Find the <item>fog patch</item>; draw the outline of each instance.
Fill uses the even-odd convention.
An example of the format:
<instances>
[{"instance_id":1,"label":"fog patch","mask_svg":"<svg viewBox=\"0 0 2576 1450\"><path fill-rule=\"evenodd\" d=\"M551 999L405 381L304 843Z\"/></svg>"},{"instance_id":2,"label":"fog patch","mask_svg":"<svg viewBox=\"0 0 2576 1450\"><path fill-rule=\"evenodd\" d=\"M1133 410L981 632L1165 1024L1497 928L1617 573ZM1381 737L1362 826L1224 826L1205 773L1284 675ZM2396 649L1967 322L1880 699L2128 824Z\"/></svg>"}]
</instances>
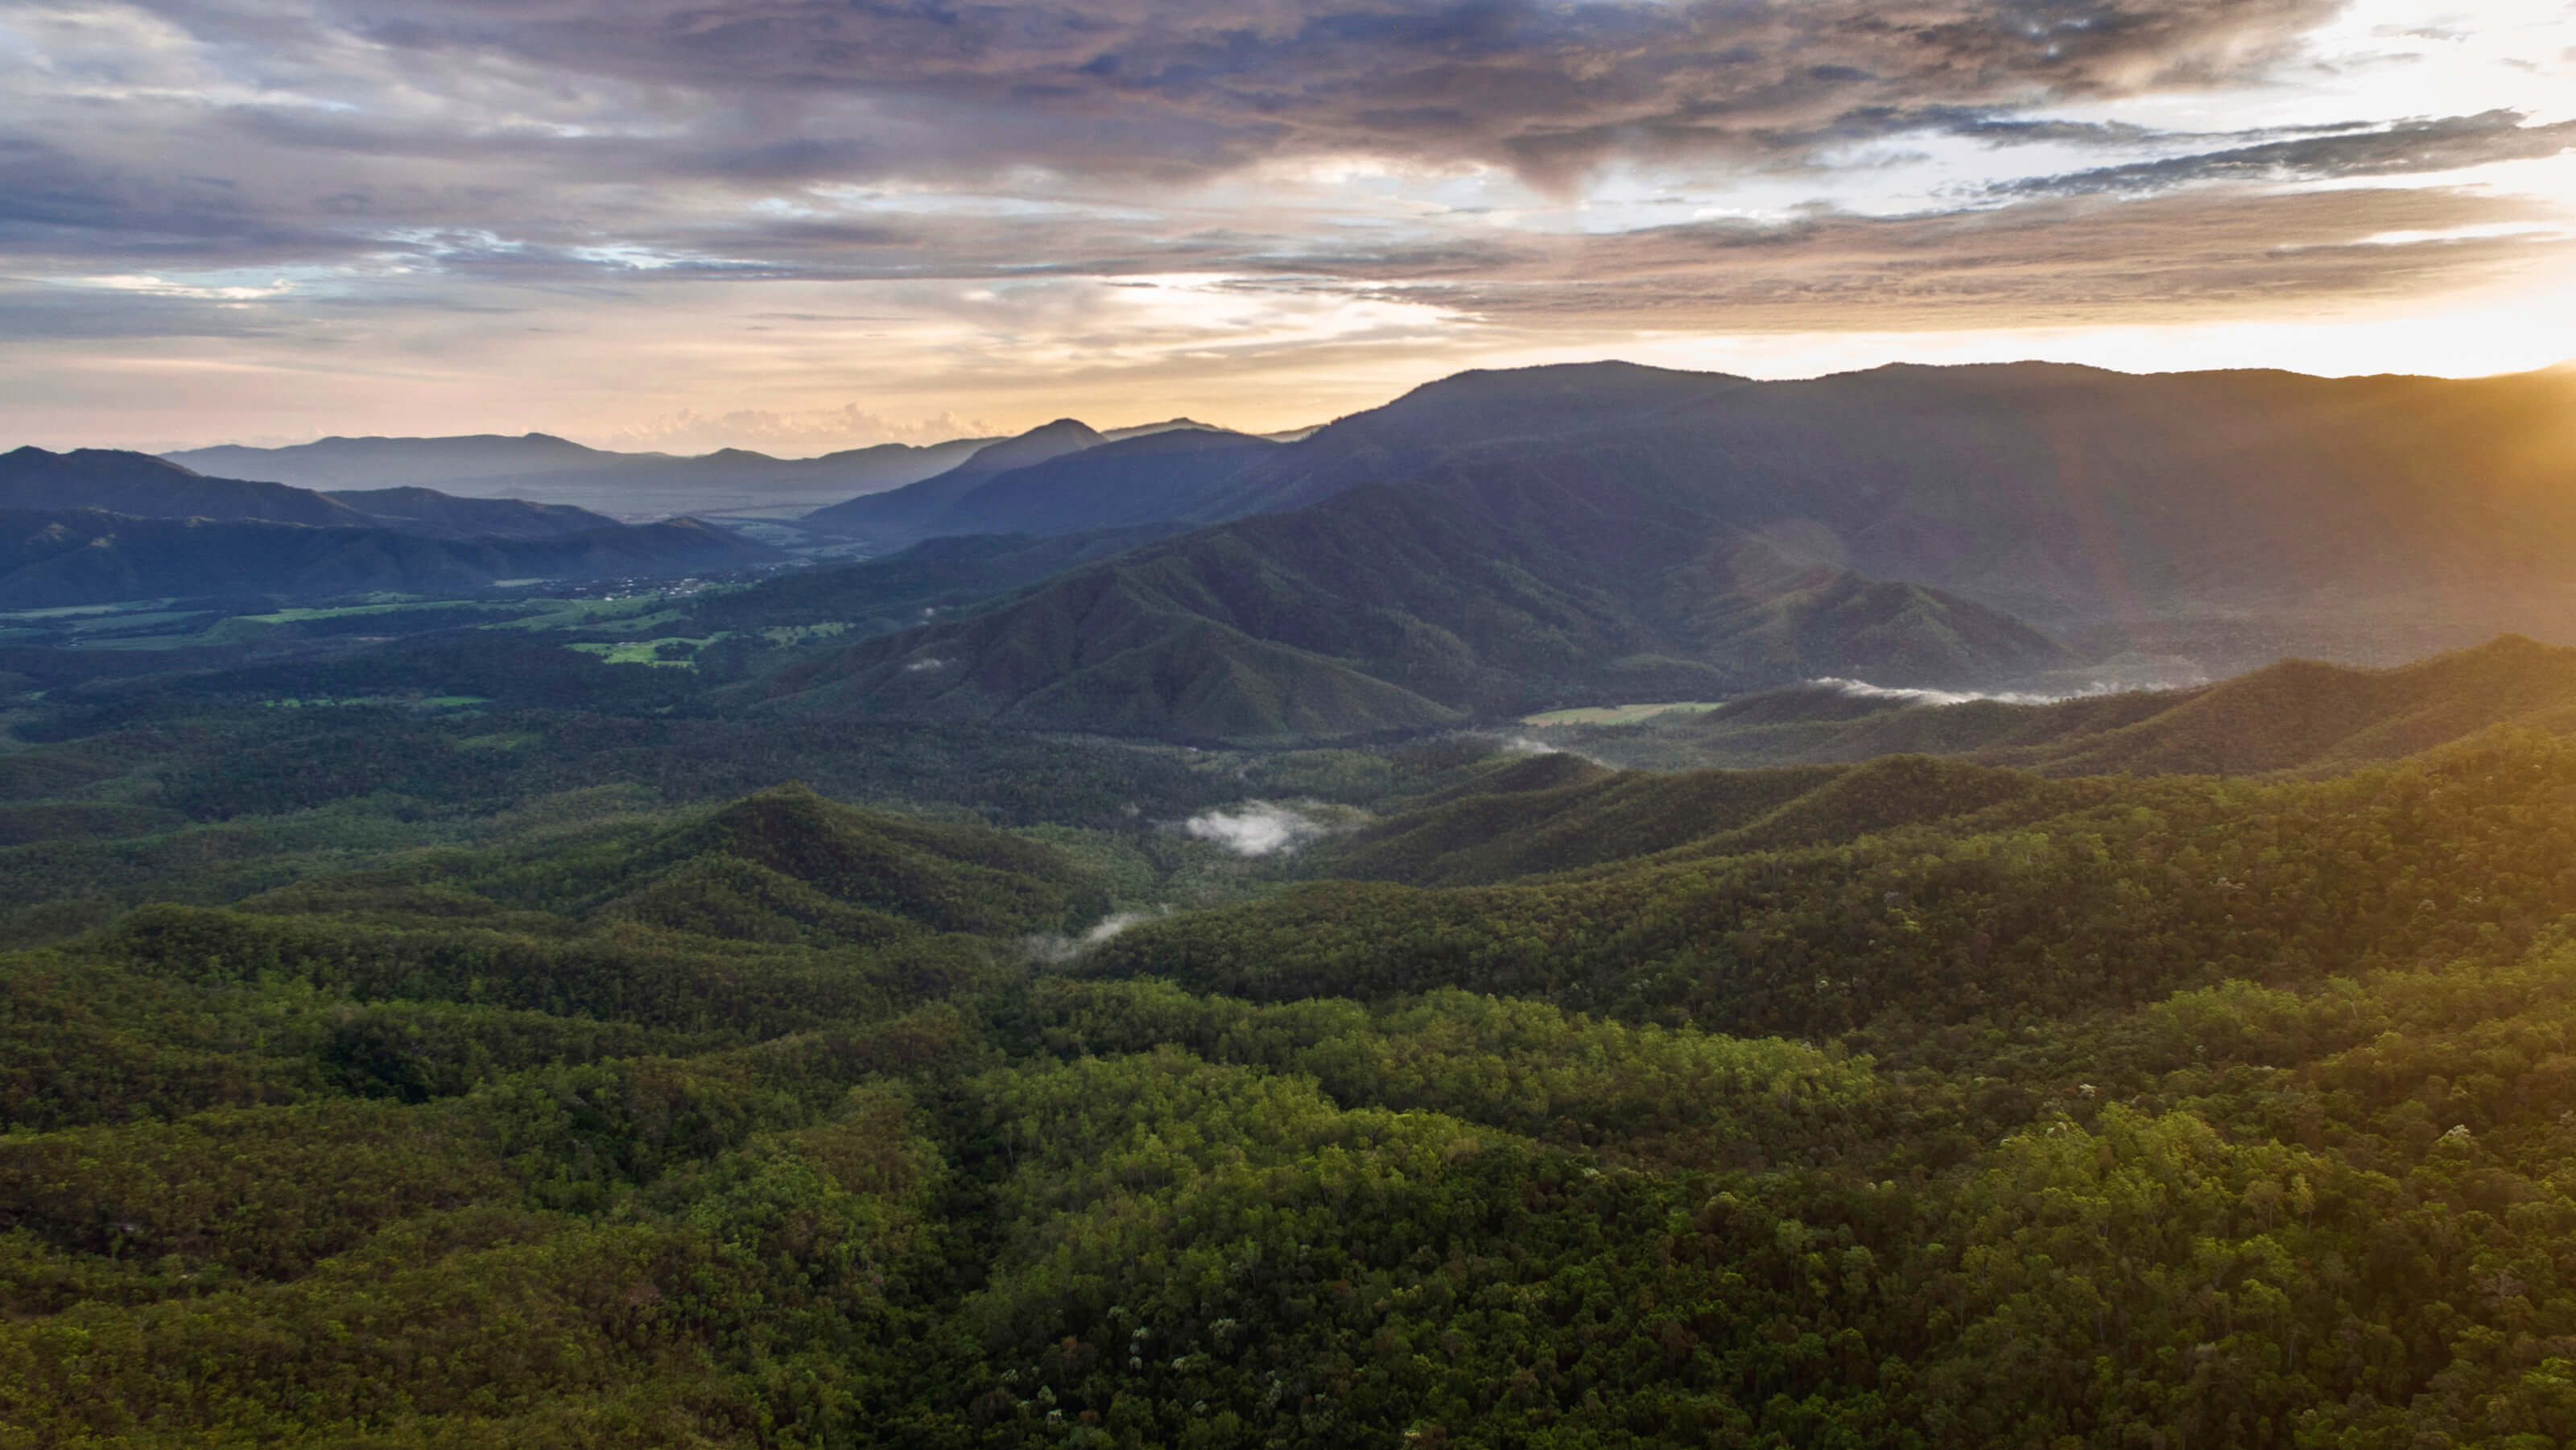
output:
<instances>
[{"instance_id":1,"label":"fog patch","mask_svg":"<svg viewBox=\"0 0 2576 1450\"><path fill-rule=\"evenodd\" d=\"M1232 810L1213 810L1188 818L1181 827L1185 835L1210 842L1247 859L1293 852L1327 833L1328 825L1289 807L1254 800Z\"/></svg>"},{"instance_id":2,"label":"fog patch","mask_svg":"<svg viewBox=\"0 0 2576 1450\"><path fill-rule=\"evenodd\" d=\"M1488 735L1480 738L1491 742L1495 753L1512 757L1569 756L1595 766L1613 769L1619 768L1613 762L1591 753L1527 735Z\"/></svg>"},{"instance_id":3,"label":"fog patch","mask_svg":"<svg viewBox=\"0 0 2576 1450\"><path fill-rule=\"evenodd\" d=\"M1162 907L1147 911L1115 912L1076 937L1054 932L1034 934L1025 939L1027 954L1032 960L1049 965L1067 964L1137 925L1167 915L1171 908Z\"/></svg>"},{"instance_id":4,"label":"fog patch","mask_svg":"<svg viewBox=\"0 0 2576 1450\"><path fill-rule=\"evenodd\" d=\"M902 667L904 672L913 673L944 669L952 665L953 661L935 658L927 658L908 663Z\"/></svg>"},{"instance_id":5,"label":"fog patch","mask_svg":"<svg viewBox=\"0 0 2576 1450\"><path fill-rule=\"evenodd\" d=\"M1875 686L1863 681L1839 677L1819 677L1803 682L1810 687L1826 689L1852 699L1883 700L1905 704L1944 707L1986 701L2017 705L2045 705L2074 697L2079 692L2057 693L1954 691L1920 688L1899 688Z\"/></svg>"}]
</instances>

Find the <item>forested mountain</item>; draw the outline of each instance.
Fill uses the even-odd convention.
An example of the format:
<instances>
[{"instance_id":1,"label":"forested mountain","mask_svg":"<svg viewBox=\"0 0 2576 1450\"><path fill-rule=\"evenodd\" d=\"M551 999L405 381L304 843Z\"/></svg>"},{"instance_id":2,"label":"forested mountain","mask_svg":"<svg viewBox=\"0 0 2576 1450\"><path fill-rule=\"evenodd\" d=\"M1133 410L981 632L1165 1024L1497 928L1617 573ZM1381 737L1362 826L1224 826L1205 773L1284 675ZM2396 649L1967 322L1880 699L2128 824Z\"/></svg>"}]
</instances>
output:
<instances>
[{"instance_id":1,"label":"forested mountain","mask_svg":"<svg viewBox=\"0 0 2576 1450\"><path fill-rule=\"evenodd\" d=\"M1566 755L1479 758L1465 743L1284 755L1185 752L903 726L752 725L634 708L422 714L384 705L241 709L205 692L145 726L63 713L0 762L0 826L52 814L45 844L0 849L11 930L45 943L0 958L0 1427L27 1443L1263 1447L1701 1443L1806 1446L2525 1446L2576 1436L2559 1343L2576 1325L2561 1249L2576 1218L2568 923L2576 920L2576 744L2512 728L2320 779L2067 778L1915 757L1755 772L1614 773ZM1199 909L1161 915L1219 848L1156 825L1312 789L1372 806L1373 821ZM820 768L850 795L959 785L934 819L726 782ZM2299 719L2349 718L2350 682L2293 669L2265 685ZM110 887L151 905L83 918L69 908ZM2376 714L2428 687L2369 676ZM2526 718L2542 695L2502 692L2484 708Z\"/></svg>"},{"instance_id":2,"label":"forested mountain","mask_svg":"<svg viewBox=\"0 0 2576 1450\"><path fill-rule=\"evenodd\" d=\"M0 455L0 510L92 509L145 517L233 520L251 519L327 527L363 528L376 522L352 505L308 490L272 483L203 476L187 468L146 455L118 450L80 449L58 454L25 446Z\"/></svg>"},{"instance_id":3,"label":"forested mountain","mask_svg":"<svg viewBox=\"0 0 2576 1450\"><path fill-rule=\"evenodd\" d=\"M878 500L820 516L894 533L1028 531L1163 518L1204 524L1311 505L1363 484L1409 484L1475 496L1519 474L1595 480L1637 511L1677 511L1869 578L1937 587L2057 632L2099 654L2125 648L2182 652L2225 674L2300 652L2385 664L2512 630L2548 635L2566 615L2576 547L2576 383L2562 372L2470 380L2399 377L2326 379L2260 371L2133 376L2049 364L1885 368L1806 381L1770 382L1607 363L1459 374L1279 448L1130 458L1116 516L942 514L965 490ZM1092 487L1107 495L1108 460L1077 454Z\"/></svg>"},{"instance_id":4,"label":"forested mountain","mask_svg":"<svg viewBox=\"0 0 2576 1450\"><path fill-rule=\"evenodd\" d=\"M857 644L837 659L780 672L765 687L801 708L998 721L1033 727L1235 740L1415 729L1533 708L1564 693L1612 691L1643 698L1699 698L1821 674L1853 673L1897 683L2004 681L2068 662L2065 647L1997 612L1917 587L1872 583L1730 532L1685 502L1655 503L1609 480L1528 468L1409 486L1357 488L1297 513L1258 516L1167 541L1050 581L1026 596L969 618Z\"/></svg>"},{"instance_id":5,"label":"forested mountain","mask_svg":"<svg viewBox=\"0 0 2576 1450\"><path fill-rule=\"evenodd\" d=\"M1958 702L1829 683L1808 684L1729 701L1706 713L1666 715L1628 726L1545 731L1567 746L1630 765L1736 767L1859 760L1902 753L1957 756L2051 774L2249 773L2337 768L2401 758L2505 722L2561 734L2576 726L2576 651L2506 635L2481 646L2377 671L2295 659L2195 689L2091 695L2043 705L1984 700Z\"/></svg>"},{"instance_id":6,"label":"forested mountain","mask_svg":"<svg viewBox=\"0 0 2576 1450\"><path fill-rule=\"evenodd\" d=\"M147 598L257 593L317 597L388 591L421 594L472 592L506 580L680 575L699 570L735 568L777 559L773 551L691 520L603 529L548 538L459 540L374 528L325 528L251 520L145 518L88 510L0 512L0 608L41 609Z\"/></svg>"},{"instance_id":7,"label":"forested mountain","mask_svg":"<svg viewBox=\"0 0 2576 1450\"><path fill-rule=\"evenodd\" d=\"M305 444L270 449L230 445L172 452L164 457L195 469L329 490L427 486L475 497L510 497L577 505L627 518L793 507L898 487L948 470L994 439L961 439L930 445L884 444L807 459L782 459L734 448L694 457L596 450L543 433L516 437L488 435L431 438L327 438Z\"/></svg>"},{"instance_id":8,"label":"forested mountain","mask_svg":"<svg viewBox=\"0 0 2576 1450\"><path fill-rule=\"evenodd\" d=\"M2565 377L2329 380L2256 372L2136 377L2055 365L1884 370L1788 384L1602 364L1459 375L1281 448L1178 433L1083 449L1061 424L1045 446L1072 450L1029 468L997 449L939 479L814 516L890 539L1004 528L1044 533L1101 521L1235 520L1048 584L1042 594L782 675L776 689L819 692L806 706L1212 739L1365 733L1593 700L1714 699L1817 675L1955 689L2014 682L2125 649L2181 652L2184 666L2225 674L2303 647L2362 662L2473 642L2506 627L2553 632L2576 599L2575 424Z\"/></svg>"},{"instance_id":9,"label":"forested mountain","mask_svg":"<svg viewBox=\"0 0 2576 1450\"><path fill-rule=\"evenodd\" d=\"M2514 629L2542 633L2564 616L2567 570L2576 553L2576 381L2562 371L2470 380L2400 377L2334 379L2245 371L2134 376L2064 365L1896 366L1805 381L1767 382L1605 363L1458 375L1331 426L1244 474L1232 511L1297 507L1366 481L1455 478L1476 486L1486 474L1530 469L1615 476L1640 496L1678 502L1870 577L1928 584L2110 647L2182 648L2222 674L2305 650L2385 664Z\"/></svg>"},{"instance_id":10,"label":"forested mountain","mask_svg":"<svg viewBox=\"0 0 2576 1450\"><path fill-rule=\"evenodd\" d=\"M580 509L508 499L462 498L414 487L322 493L282 484L205 476L163 459L128 451L83 449L60 454L25 446L0 457L0 509L23 511L96 510L148 518L248 520L338 528L380 528L438 538L542 538L616 527L616 520Z\"/></svg>"}]
</instances>

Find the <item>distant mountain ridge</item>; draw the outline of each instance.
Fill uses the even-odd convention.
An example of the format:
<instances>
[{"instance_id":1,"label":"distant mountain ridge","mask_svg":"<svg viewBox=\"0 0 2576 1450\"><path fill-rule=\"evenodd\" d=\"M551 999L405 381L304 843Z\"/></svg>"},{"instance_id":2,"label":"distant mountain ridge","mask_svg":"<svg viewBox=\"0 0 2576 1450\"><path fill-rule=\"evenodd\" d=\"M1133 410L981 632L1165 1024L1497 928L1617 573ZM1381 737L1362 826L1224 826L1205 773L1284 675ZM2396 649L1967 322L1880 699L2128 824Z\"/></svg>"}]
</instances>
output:
<instances>
[{"instance_id":1,"label":"distant mountain ridge","mask_svg":"<svg viewBox=\"0 0 2576 1450\"><path fill-rule=\"evenodd\" d=\"M593 449L550 434L418 438L334 437L274 449L229 445L177 451L163 457L194 469L321 489L376 489L422 485L480 497L506 495L580 506L629 517L768 509L814 504L901 486L952 468L995 439L969 438L922 446L891 443L804 459L782 459L738 448L692 457Z\"/></svg>"},{"instance_id":2,"label":"distant mountain ridge","mask_svg":"<svg viewBox=\"0 0 2576 1450\"><path fill-rule=\"evenodd\" d=\"M544 538L617 527L616 520L580 509L508 499L461 498L418 487L325 493L279 483L207 476L162 458L121 450L82 449L59 454L24 446L0 456L0 509L49 511L91 509L149 518L199 518L223 521L254 520L341 529L379 528L440 538Z\"/></svg>"},{"instance_id":3,"label":"distant mountain ridge","mask_svg":"<svg viewBox=\"0 0 2576 1450\"><path fill-rule=\"evenodd\" d=\"M772 562L777 553L691 519L530 539L441 539L380 528L319 527L254 519L150 518L92 510L0 511L0 609L39 609L150 598L262 593L316 597L387 591L424 595L470 593L510 580L662 576Z\"/></svg>"}]
</instances>

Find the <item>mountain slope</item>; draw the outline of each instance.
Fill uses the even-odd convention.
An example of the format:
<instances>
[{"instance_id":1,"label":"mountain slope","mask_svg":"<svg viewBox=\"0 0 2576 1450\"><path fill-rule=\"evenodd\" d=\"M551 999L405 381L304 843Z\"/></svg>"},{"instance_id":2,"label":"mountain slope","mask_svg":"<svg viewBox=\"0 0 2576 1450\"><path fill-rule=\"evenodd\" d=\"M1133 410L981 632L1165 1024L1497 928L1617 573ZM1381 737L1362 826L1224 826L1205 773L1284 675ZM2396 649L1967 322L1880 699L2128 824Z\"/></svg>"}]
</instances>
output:
<instances>
[{"instance_id":1,"label":"mountain slope","mask_svg":"<svg viewBox=\"0 0 2576 1450\"><path fill-rule=\"evenodd\" d=\"M1266 515L1194 533L1067 576L973 618L859 644L832 661L783 673L768 684L806 707L998 720L1055 728L1249 738L1414 728L1521 710L1561 692L1618 689L1705 696L1863 664L1899 678L2007 678L2064 662L2064 648L1994 611L1909 586L1876 584L1787 556L1682 510L1645 508L1597 475L1573 483L1521 471L1475 490L1360 487L1299 513Z\"/></svg>"},{"instance_id":2,"label":"mountain slope","mask_svg":"<svg viewBox=\"0 0 2576 1450\"><path fill-rule=\"evenodd\" d=\"M1768 382L1606 363L1460 374L1339 422L1247 469L1194 516L1204 521L1300 507L1367 482L1465 480L1522 470L1616 472L1638 494L1677 503L1864 577L1926 584L2091 640L2099 650L2184 651L2218 674L2300 652L2385 664L2505 631L2554 632L2576 605L2576 491L2576 379L2560 372L2468 380L2403 377L2324 379L2270 371L2134 376L2064 365L1898 366L1803 381Z\"/></svg>"},{"instance_id":3,"label":"mountain slope","mask_svg":"<svg viewBox=\"0 0 2576 1450\"><path fill-rule=\"evenodd\" d=\"M1201 519L1213 501L1225 496L1231 479L1275 453L1280 445L1249 436L1199 428L1181 428L1116 440L1053 459L999 473L951 503L921 527L943 534L1003 531L1050 535Z\"/></svg>"},{"instance_id":4,"label":"mountain slope","mask_svg":"<svg viewBox=\"0 0 2576 1450\"><path fill-rule=\"evenodd\" d=\"M911 538L935 531L929 526L960 500L1000 473L1039 464L1101 444L1103 436L1075 419L1059 419L1008 439L990 443L948 470L903 487L848 500L805 514L801 523L858 537ZM960 528L957 532L989 533L1018 531L1007 526Z\"/></svg>"},{"instance_id":5,"label":"mountain slope","mask_svg":"<svg viewBox=\"0 0 2576 1450\"><path fill-rule=\"evenodd\" d=\"M263 521L337 528L385 528L438 538L547 537L615 527L616 520L580 509L508 499L460 498L416 486L325 494L286 484L206 476L168 460L130 451L85 449L57 455L27 446L0 457L0 508L26 510L94 509L140 517Z\"/></svg>"},{"instance_id":6,"label":"mountain slope","mask_svg":"<svg viewBox=\"0 0 2576 1450\"><path fill-rule=\"evenodd\" d=\"M741 590L700 596L690 608L693 630L748 632L784 626L847 625L869 634L911 626L930 614L969 605L1027 587L1070 569L1116 556L1176 532L1177 525L1150 525L1038 539L1021 534L938 537L891 556L848 565L824 566L787 573Z\"/></svg>"},{"instance_id":7,"label":"mountain slope","mask_svg":"<svg viewBox=\"0 0 2576 1450\"><path fill-rule=\"evenodd\" d=\"M1484 789L1425 804L1330 843L1312 863L1320 874L1434 887L1485 884L1522 876L1567 872L1689 848L1693 855L1733 854L1842 843L1880 831L1966 816L2031 794L2036 783L2027 775L1958 762L1896 757L1853 765L1660 773L1608 770L1560 756L1540 756L1489 776Z\"/></svg>"},{"instance_id":8,"label":"mountain slope","mask_svg":"<svg viewBox=\"0 0 2576 1450\"><path fill-rule=\"evenodd\" d=\"M424 594L471 592L505 580L669 575L773 561L775 552L690 520L537 539L440 540L375 528L319 528L254 520L154 519L92 511L0 512L0 608L33 609L161 597L251 593L327 596L383 591Z\"/></svg>"},{"instance_id":9,"label":"mountain slope","mask_svg":"<svg viewBox=\"0 0 2576 1450\"><path fill-rule=\"evenodd\" d=\"M616 527L618 521L586 509L507 498L464 498L426 488L405 486L379 489L335 491L325 496L359 511L371 524L413 532L458 537L552 537Z\"/></svg>"},{"instance_id":10,"label":"mountain slope","mask_svg":"<svg viewBox=\"0 0 2576 1450\"><path fill-rule=\"evenodd\" d=\"M1230 505L1238 477L1279 450L1280 445L1249 436L1192 425L1129 434L1063 453L1016 463L1026 453L979 455L955 473L902 490L819 511L804 522L890 544L931 537L996 533L1061 534L1159 523L1220 521L1236 516Z\"/></svg>"},{"instance_id":11,"label":"mountain slope","mask_svg":"<svg viewBox=\"0 0 2576 1450\"><path fill-rule=\"evenodd\" d=\"M375 522L352 504L304 489L275 483L205 476L172 462L122 450L80 449L58 454L25 446L0 456L0 510L94 509L145 517L258 520L326 527L366 527Z\"/></svg>"},{"instance_id":12,"label":"mountain slope","mask_svg":"<svg viewBox=\"0 0 2576 1450\"><path fill-rule=\"evenodd\" d=\"M1543 733L1588 753L1635 765L1751 767L1848 761L1901 753L1951 755L2055 775L2188 773L2217 774L2344 768L2414 755L2500 725L2576 734L2576 651L2508 635L2478 647L2383 670L2351 669L2309 660L2290 660L2200 689L2082 697L2044 705L1985 700L1946 704L1892 692L1857 694L1832 684L1808 685L1734 701L1695 717L1668 716L1625 727L1554 729Z\"/></svg>"}]
</instances>

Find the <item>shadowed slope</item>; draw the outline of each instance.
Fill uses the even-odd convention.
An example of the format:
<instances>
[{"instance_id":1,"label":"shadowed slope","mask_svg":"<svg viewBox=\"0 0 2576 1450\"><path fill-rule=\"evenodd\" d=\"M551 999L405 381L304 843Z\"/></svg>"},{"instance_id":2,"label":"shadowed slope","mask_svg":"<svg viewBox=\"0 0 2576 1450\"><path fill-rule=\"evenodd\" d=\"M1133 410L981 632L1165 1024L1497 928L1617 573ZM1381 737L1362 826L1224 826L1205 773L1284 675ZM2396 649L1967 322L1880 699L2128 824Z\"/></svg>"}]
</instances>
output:
<instances>
[{"instance_id":1,"label":"shadowed slope","mask_svg":"<svg viewBox=\"0 0 2576 1450\"><path fill-rule=\"evenodd\" d=\"M386 590L420 594L473 592L503 580L667 575L761 563L781 557L773 551L690 520L534 539L436 539L379 528L320 528L263 521L147 518L91 511L0 513L0 607L31 609L161 597L256 593L323 597Z\"/></svg>"}]
</instances>

